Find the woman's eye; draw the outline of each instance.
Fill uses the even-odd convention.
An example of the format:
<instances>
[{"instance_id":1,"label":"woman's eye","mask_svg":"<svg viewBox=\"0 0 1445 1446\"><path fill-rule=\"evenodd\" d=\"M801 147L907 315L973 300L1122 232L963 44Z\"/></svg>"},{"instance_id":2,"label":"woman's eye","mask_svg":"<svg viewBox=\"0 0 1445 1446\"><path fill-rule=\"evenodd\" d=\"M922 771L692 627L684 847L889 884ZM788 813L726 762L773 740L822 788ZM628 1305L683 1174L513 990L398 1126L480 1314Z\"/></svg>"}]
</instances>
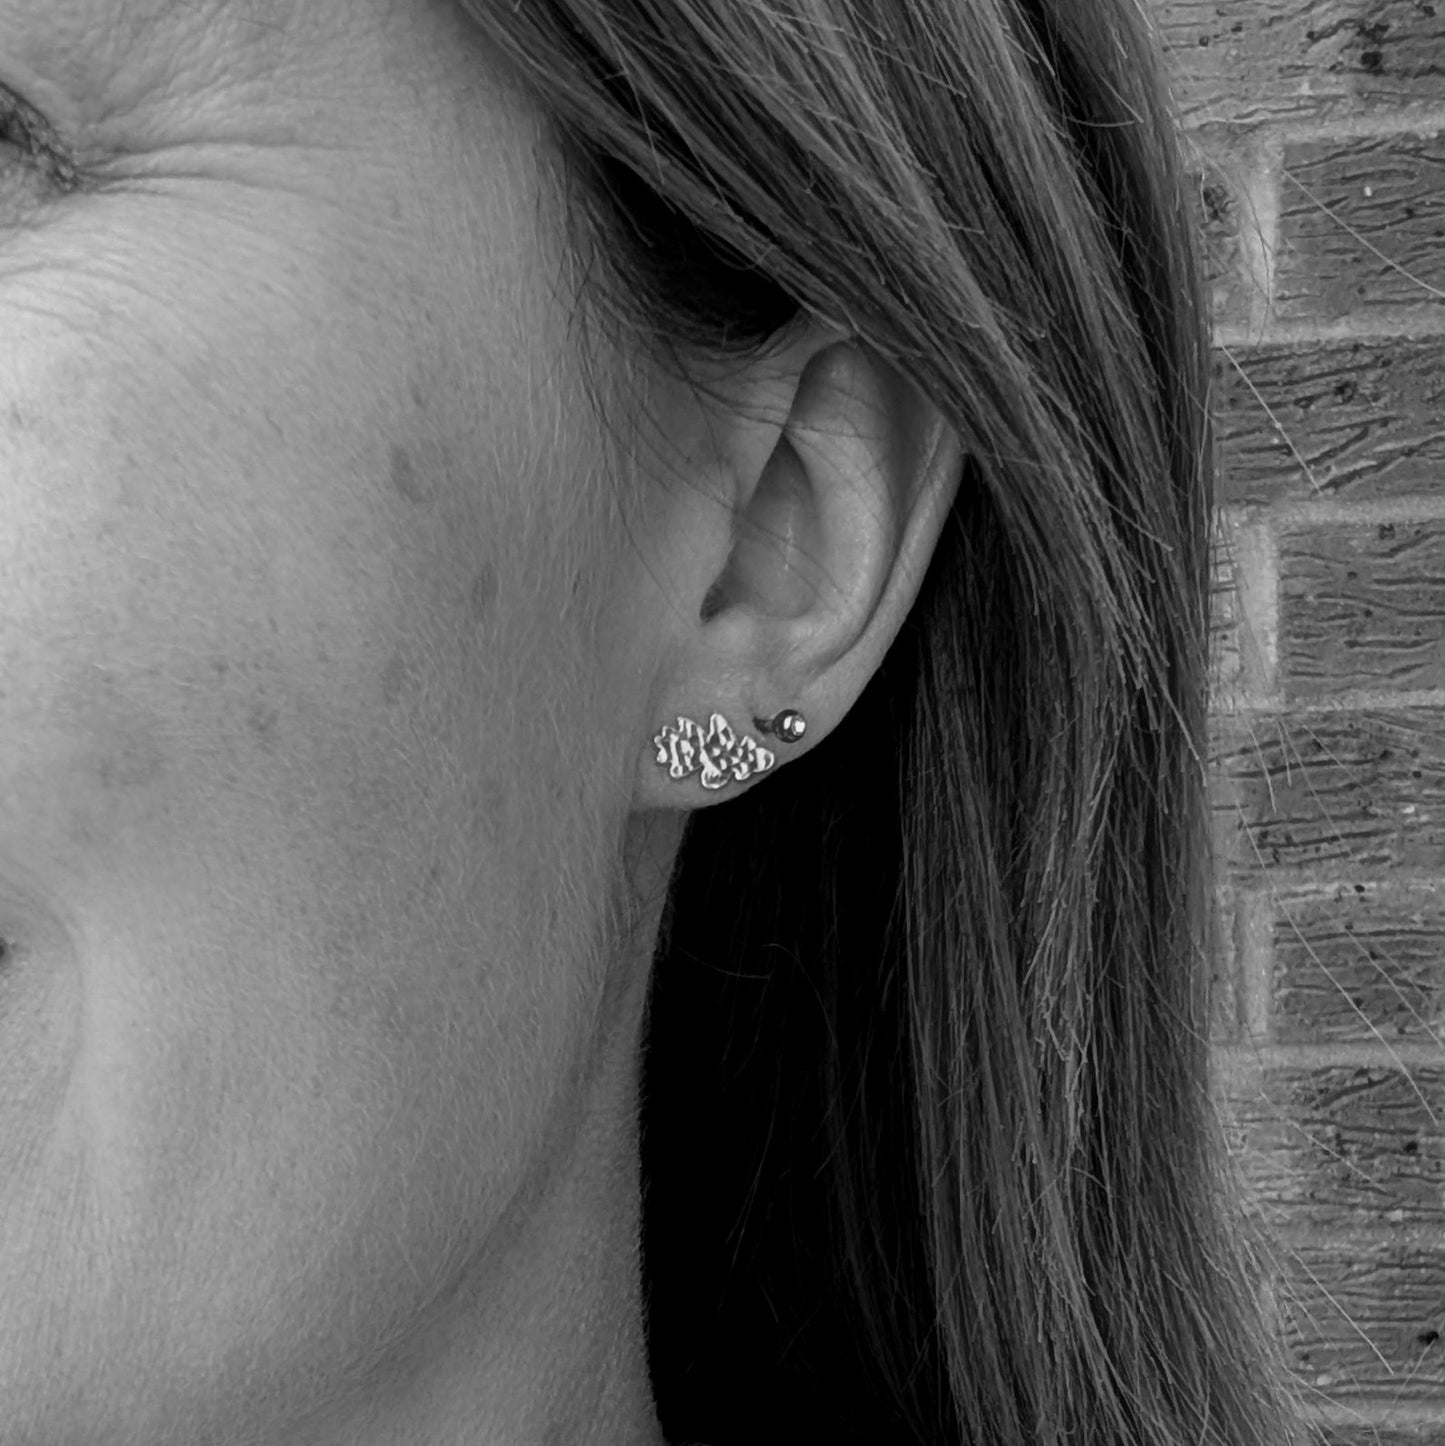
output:
<instances>
[{"instance_id":1,"label":"woman's eye","mask_svg":"<svg viewBox=\"0 0 1445 1446\"><path fill-rule=\"evenodd\" d=\"M78 171L52 127L42 114L15 93L0 86L0 144L20 153L24 163L39 173L51 184L62 190L74 190L79 183Z\"/></svg>"}]
</instances>

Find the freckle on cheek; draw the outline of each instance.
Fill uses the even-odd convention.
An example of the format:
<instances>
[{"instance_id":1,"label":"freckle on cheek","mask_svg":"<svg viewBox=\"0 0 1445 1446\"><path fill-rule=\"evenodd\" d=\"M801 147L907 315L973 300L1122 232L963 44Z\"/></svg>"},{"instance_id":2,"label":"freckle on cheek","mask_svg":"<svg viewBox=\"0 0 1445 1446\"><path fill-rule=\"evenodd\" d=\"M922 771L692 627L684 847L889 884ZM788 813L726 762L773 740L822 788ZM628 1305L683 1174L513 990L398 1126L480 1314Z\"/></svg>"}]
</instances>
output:
<instances>
[{"instance_id":1,"label":"freckle on cheek","mask_svg":"<svg viewBox=\"0 0 1445 1446\"><path fill-rule=\"evenodd\" d=\"M256 702L251 705L247 713L247 727L263 746L268 748L274 744L279 714L275 707L263 702Z\"/></svg>"},{"instance_id":2,"label":"freckle on cheek","mask_svg":"<svg viewBox=\"0 0 1445 1446\"><path fill-rule=\"evenodd\" d=\"M113 752L100 758L96 773L103 788L110 789L142 788L156 780L164 770L165 762L164 755L151 740L138 739L125 741Z\"/></svg>"},{"instance_id":3,"label":"freckle on cheek","mask_svg":"<svg viewBox=\"0 0 1445 1446\"><path fill-rule=\"evenodd\" d=\"M473 583L470 592L470 608L475 621L482 622L488 617L495 602L499 591L499 583L495 567L488 563L479 573Z\"/></svg>"},{"instance_id":4,"label":"freckle on cheek","mask_svg":"<svg viewBox=\"0 0 1445 1446\"><path fill-rule=\"evenodd\" d=\"M410 504L421 505L430 501L429 477L419 471L412 457L405 447L397 445L392 447L390 455L390 482L393 489Z\"/></svg>"}]
</instances>

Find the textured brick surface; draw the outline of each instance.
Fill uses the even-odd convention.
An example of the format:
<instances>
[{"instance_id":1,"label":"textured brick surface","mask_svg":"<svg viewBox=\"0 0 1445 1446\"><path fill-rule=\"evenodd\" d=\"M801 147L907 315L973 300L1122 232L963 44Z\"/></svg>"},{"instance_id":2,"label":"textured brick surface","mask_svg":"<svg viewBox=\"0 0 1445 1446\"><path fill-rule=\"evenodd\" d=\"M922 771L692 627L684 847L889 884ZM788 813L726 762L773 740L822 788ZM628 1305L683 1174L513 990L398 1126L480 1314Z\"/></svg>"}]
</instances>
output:
<instances>
[{"instance_id":1,"label":"textured brick surface","mask_svg":"<svg viewBox=\"0 0 1445 1446\"><path fill-rule=\"evenodd\" d=\"M1213 391L1219 519L1215 561L1210 758L1216 874L1213 1037L1219 1097L1249 1216L1274 1243L1271 1289L1309 1417L1328 1446L1445 1444L1445 850L1445 0L1154 0L1182 115L1217 333Z\"/></svg>"},{"instance_id":2,"label":"textured brick surface","mask_svg":"<svg viewBox=\"0 0 1445 1446\"><path fill-rule=\"evenodd\" d=\"M1331 878L1379 877L1383 870L1406 869L1445 873L1445 708L1423 707L1243 714L1215 719L1211 760L1216 770L1215 800L1222 819L1218 837L1227 851L1220 864L1240 874L1271 870Z\"/></svg>"},{"instance_id":3,"label":"textured brick surface","mask_svg":"<svg viewBox=\"0 0 1445 1446\"><path fill-rule=\"evenodd\" d=\"M1320 1446L1440 1446L1442 1438L1439 1426L1430 1421L1412 1426L1382 1427L1369 1423L1369 1415L1378 1415L1378 1406L1375 1411L1357 1411L1366 1420L1345 1425L1329 1424L1322 1427L1319 1437Z\"/></svg>"},{"instance_id":4,"label":"textured brick surface","mask_svg":"<svg viewBox=\"0 0 1445 1446\"><path fill-rule=\"evenodd\" d=\"M1396 1228L1401 1238L1432 1240L1445 1254L1445 1142L1440 1125L1445 1116L1445 1065L1399 1067L1382 1057L1378 1064L1311 1063L1269 1065L1251 1088L1230 1096L1228 1110L1244 1177L1256 1196L1259 1216L1287 1239L1359 1238L1363 1231L1388 1242Z\"/></svg>"},{"instance_id":5,"label":"textured brick surface","mask_svg":"<svg viewBox=\"0 0 1445 1446\"><path fill-rule=\"evenodd\" d=\"M1367 4L1335 0L1172 0L1154 5L1173 62L1175 84L1187 122L1225 117L1258 122L1410 110L1439 104L1445 64L1445 28L1440 27L1435 0L1372 0Z\"/></svg>"},{"instance_id":6,"label":"textured brick surface","mask_svg":"<svg viewBox=\"0 0 1445 1446\"><path fill-rule=\"evenodd\" d=\"M1258 506L1316 500L1352 503L1445 496L1445 376L1440 338L1394 340L1304 341L1219 351L1215 366L1215 413L1221 503Z\"/></svg>"},{"instance_id":7,"label":"textured brick surface","mask_svg":"<svg viewBox=\"0 0 1445 1446\"><path fill-rule=\"evenodd\" d=\"M1340 1404L1378 1410L1436 1403L1445 1391L1445 1239L1396 1230L1338 1241L1303 1232L1281 1241L1280 1253L1283 1287L1279 1293L1281 1319L1287 1352L1301 1382Z\"/></svg>"},{"instance_id":8,"label":"textured brick surface","mask_svg":"<svg viewBox=\"0 0 1445 1446\"><path fill-rule=\"evenodd\" d=\"M1280 322L1334 323L1345 319L1366 321L1376 308L1411 306L1430 294L1445 295L1445 136L1406 134L1371 136L1350 135L1289 143L1284 147L1278 209L1278 252L1272 296L1275 315Z\"/></svg>"},{"instance_id":9,"label":"textured brick surface","mask_svg":"<svg viewBox=\"0 0 1445 1446\"><path fill-rule=\"evenodd\" d=\"M1235 580L1236 552L1233 538L1223 536L1216 544L1212 555L1214 572L1211 602L1211 664L1214 690L1221 693L1235 688L1239 680L1242 664L1238 631L1237 585Z\"/></svg>"},{"instance_id":10,"label":"textured brick surface","mask_svg":"<svg viewBox=\"0 0 1445 1446\"><path fill-rule=\"evenodd\" d=\"M1211 997L1213 1008L1210 1037L1213 1044L1226 1045L1238 1040L1240 1032L1240 1015L1238 993L1235 982L1238 977L1235 900L1230 890L1219 890L1215 894L1213 927L1215 931L1212 954Z\"/></svg>"},{"instance_id":11,"label":"textured brick surface","mask_svg":"<svg viewBox=\"0 0 1445 1446\"><path fill-rule=\"evenodd\" d=\"M1362 521L1279 530L1279 652L1281 685L1287 698L1304 700L1332 695L1344 690L1427 690L1445 687L1445 520Z\"/></svg>"},{"instance_id":12,"label":"textured brick surface","mask_svg":"<svg viewBox=\"0 0 1445 1446\"><path fill-rule=\"evenodd\" d=\"M1274 900L1270 984L1273 1040L1280 1043L1310 1045L1400 1044L1438 1048L1445 1035L1445 883L1431 880L1412 886L1345 885L1278 895Z\"/></svg>"},{"instance_id":13,"label":"textured brick surface","mask_svg":"<svg viewBox=\"0 0 1445 1446\"><path fill-rule=\"evenodd\" d=\"M1246 324L1251 316L1257 289L1252 255L1258 227L1251 228L1251 182L1262 161L1231 127L1209 126L1188 134L1196 224L1204 240L1207 275L1212 291L1215 324Z\"/></svg>"}]
</instances>

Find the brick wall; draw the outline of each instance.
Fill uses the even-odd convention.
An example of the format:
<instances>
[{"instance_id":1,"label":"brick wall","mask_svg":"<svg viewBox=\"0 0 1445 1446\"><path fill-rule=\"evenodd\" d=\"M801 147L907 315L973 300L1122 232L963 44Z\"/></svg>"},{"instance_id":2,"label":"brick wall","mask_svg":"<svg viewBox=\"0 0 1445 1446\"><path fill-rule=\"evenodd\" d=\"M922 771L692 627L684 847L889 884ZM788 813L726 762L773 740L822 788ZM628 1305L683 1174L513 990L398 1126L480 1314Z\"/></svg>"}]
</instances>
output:
<instances>
[{"instance_id":1,"label":"brick wall","mask_svg":"<svg viewBox=\"0 0 1445 1446\"><path fill-rule=\"evenodd\" d=\"M1445 0L1154 0L1194 150L1215 288L1215 373L1219 447L1216 652L1211 757L1221 935L1215 1032L1216 1081L1254 1209L1275 1245L1277 1324L1324 1439L1338 1446L1445 1442L1445 436Z\"/></svg>"}]
</instances>

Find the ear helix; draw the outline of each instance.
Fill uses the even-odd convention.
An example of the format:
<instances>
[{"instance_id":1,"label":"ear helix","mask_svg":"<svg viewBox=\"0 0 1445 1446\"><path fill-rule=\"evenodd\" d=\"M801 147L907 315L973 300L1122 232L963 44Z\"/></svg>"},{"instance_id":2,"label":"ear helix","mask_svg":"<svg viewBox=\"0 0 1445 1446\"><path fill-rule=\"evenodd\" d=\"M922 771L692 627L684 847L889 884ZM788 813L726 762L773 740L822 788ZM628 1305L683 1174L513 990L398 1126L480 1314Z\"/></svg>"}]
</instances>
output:
<instances>
[{"instance_id":1,"label":"ear helix","mask_svg":"<svg viewBox=\"0 0 1445 1446\"><path fill-rule=\"evenodd\" d=\"M657 748L656 761L677 781L699 774L702 787L717 791L732 782L740 783L773 767L776 755L748 735L738 736L721 713L713 712L706 732L693 720L679 715L676 725L666 724L652 740ZM786 743L797 743L806 731L806 723L799 711L787 708L770 719L754 718L753 722L758 731Z\"/></svg>"}]
</instances>

